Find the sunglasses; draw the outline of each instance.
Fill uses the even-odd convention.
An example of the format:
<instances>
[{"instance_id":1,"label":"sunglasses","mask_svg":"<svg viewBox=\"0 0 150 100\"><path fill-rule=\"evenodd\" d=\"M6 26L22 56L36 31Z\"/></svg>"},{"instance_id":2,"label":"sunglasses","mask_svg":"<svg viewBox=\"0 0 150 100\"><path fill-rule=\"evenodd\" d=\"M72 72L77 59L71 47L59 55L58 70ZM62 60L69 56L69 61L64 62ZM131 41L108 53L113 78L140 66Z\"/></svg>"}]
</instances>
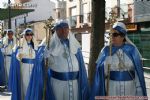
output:
<instances>
[{"instance_id":1,"label":"sunglasses","mask_svg":"<svg viewBox=\"0 0 150 100\"><path fill-rule=\"evenodd\" d=\"M27 33L27 34L24 35L26 36L33 36L33 34L31 34Z\"/></svg>"},{"instance_id":2,"label":"sunglasses","mask_svg":"<svg viewBox=\"0 0 150 100\"><path fill-rule=\"evenodd\" d=\"M124 37L124 34L116 33L112 33L113 38L114 37L118 37L119 36Z\"/></svg>"}]
</instances>

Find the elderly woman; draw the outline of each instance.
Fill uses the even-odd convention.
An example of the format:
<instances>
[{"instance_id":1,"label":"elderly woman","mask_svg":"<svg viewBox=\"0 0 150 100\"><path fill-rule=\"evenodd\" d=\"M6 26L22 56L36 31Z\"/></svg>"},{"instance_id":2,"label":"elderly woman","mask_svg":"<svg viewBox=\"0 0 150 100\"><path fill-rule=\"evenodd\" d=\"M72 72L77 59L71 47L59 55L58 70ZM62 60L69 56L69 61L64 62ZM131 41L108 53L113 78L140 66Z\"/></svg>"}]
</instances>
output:
<instances>
[{"instance_id":1,"label":"elderly woman","mask_svg":"<svg viewBox=\"0 0 150 100\"><path fill-rule=\"evenodd\" d=\"M127 31L125 25L121 22L117 22L113 25L112 32L112 52L110 57L109 54L109 47L107 46L104 47L101 52L96 63L97 63L95 77L92 89L92 93L91 98L93 100L95 96L106 96L106 91L109 95L110 96L145 96L147 95L146 90L145 82L144 78L142 65L141 56L135 45L131 42L127 36ZM107 70L108 66L109 63L110 65L110 69L109 88L107 92L107 86L105 86L107 82L107 80L104 80L107 78L108 74Z\"/></svg>"},{"instance_id":2,"label":"elderly woman","mask_svg":"<svg viewBox=\"0 0 150 100\"><path fill-rule=\"evenodd\" d=\"M22 98L25 98L27 90L29 83L32 70L35 63L36 51L38 47L36 46L38 46L34 38L33 37L34 34L33 33L32 29L28 28L25 30L24 31L24 35L21 41L20 45L20 49L18 51L16 56L19 61L20 61L21 66L20 70L21 68L21 86Z\"/></svg>"}]
</instances>

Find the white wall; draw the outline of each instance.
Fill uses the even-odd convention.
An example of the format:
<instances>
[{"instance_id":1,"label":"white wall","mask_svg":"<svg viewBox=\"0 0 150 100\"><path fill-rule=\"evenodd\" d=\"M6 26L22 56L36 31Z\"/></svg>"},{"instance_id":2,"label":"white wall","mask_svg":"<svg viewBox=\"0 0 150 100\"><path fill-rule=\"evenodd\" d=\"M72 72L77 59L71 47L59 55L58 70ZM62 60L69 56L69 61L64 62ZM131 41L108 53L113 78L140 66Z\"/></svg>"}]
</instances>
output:
<instances>
[{"instance_id":1,"label":"white wall","mask_svg":"<svg viewBox=\"0 0 150 100\"><path fill-rule=\"evenodd\" d=\"M105 0L106 2L105 6L106 4L106 7L113 7L117 5L117 0ZM128 4L133 3L133 0L120 0L120 4Z\"/></svg>"},{"instance_id":2,"label":"white wall","mask_svg":"<svg viewBox=\"0 0 150 100\"><path fill-rule=\"evenodd\" d=\"M85 63L89 63L90 51L90 35L92 34L88 33L84 34L83 32L82 37L82 50L84 61Z\"/></svg>"},{"instance_id":3,"label":"white wall","mask_svg":"<svg viewBox=\"0 0 150 100\"><path fill-rule=\"evenodd\" d=\"M24 23L24 16L26 16L26 22L36 21L47 20L50 16L54 17L54 10L53 10L55 7L55 3L49 0L32 0L29 2L24 4L28 4L33 5L33 7L25 6L23 6L29 9L33 9L36 11L30 12L30 13L18 16L14 18L12 18L12 29L15 30L15 18L17 19L17 26L19 26L19 25Z\"/></svg>"},{"instance_id":4,"label":"white wall","mask_svg":"<svg viewBox=\"0 0 150 100\"><path fill-rule=\"evenodd\" d=\"M38 6L34 8L36 10L33 12L29 13L27 18L27 22L32 21L46 20L47 19L51 16L55 17L54 16L54 11L53 10L55 7L55 3L48 0L31 0L31 2L28 2L32 4L33 2L33 6L35 4Z\"/></svg>"}]
</instances>

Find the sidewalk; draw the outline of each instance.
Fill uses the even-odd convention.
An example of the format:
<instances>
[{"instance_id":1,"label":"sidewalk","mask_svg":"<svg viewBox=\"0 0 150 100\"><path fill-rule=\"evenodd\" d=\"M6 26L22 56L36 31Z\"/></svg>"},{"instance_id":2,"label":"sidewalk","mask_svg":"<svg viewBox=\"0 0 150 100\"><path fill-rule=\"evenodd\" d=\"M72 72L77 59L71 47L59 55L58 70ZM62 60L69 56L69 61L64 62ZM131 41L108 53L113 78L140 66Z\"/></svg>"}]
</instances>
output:
<instances>
[{"instance_id":1,"label":"sidewalk","mask_svg":"<svg viewBox=\"0 0 150 100\"><path fill-rule=\"evenodd\" d=\"M11 100L11 93L9 92L0 92L0 100Z\"/></svg>"}]
</instances>

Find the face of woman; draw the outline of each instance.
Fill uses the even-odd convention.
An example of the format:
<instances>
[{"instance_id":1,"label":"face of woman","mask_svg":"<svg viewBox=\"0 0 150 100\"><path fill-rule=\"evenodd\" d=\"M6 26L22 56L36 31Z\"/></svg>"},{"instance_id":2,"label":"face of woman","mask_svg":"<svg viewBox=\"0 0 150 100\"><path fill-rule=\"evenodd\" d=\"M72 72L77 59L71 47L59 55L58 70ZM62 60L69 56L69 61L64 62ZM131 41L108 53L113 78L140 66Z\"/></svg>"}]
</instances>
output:
<instances>
[{"instance_id":1,"label":"face of woman","mask_svg":"<svg viewBox=\"0 0 150 100\"><path fill-rule=\"evenodd\" d=\"M31 41L33 37L33 33L26 33L25 35L25 39L28 41L26 42L30 42Z\"/></svg>"},{"instance_id":2,"label":"face of woman","mask_svg":"<svg viewBox=\"0 0 150 100\"><path fill-rule=\"evenodd\" d=\"M115 46L121 46L124 42L124 38L125 38L123 34L118 32L119 31L114 30L112 33L112 44Z\"/></svg>"}]
</instances>

